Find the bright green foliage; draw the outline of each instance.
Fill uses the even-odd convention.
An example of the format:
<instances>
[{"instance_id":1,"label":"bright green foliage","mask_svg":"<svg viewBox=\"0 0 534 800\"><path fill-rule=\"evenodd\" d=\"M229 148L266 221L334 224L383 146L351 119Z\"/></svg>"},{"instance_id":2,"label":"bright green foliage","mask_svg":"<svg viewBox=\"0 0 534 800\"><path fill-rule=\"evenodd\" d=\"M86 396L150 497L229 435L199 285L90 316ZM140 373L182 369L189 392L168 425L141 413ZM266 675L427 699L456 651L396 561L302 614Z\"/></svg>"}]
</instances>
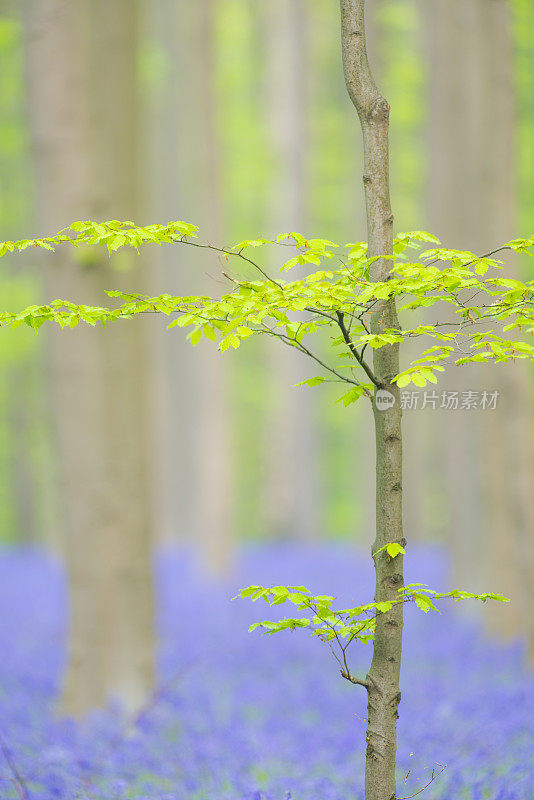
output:
<instances>
[{"instance_id":1,"label":"bright green foliage","mask_svg":"<svg viewBox=\"0 0 534 800\"><path fill-rule=\"evenodd\" d=\"M371 259L364 243L351 243L341 247L326 239L308 239L296 232L279 235L275 241L260 238L243 241L233 248L220 248L198 241L196 227L184 221L144 227L116 220L103 223L79 221L50 238L0 243L0 254L38 247L53 250L57 245L80 247L105 246L111 258L118 249L149 244L193 246L222 254L228 262L228 291L220 297L159 295L154 297L111 290L106 293L120 302L115 308L83 306L64 300L0 315L0 326L16 327L25 324L36 330L47 320L66 328L84 322L91 325L128 319L137 314L158 313L173 317L168 327L189 327L191 344L196 345L203 337L218 343L219 350L236 349L250 336L269 335L300 351L320 365L325 375L309 378L302 383L315 387L328 379L350 384L338 401L348 405L382 385L372 372L372 359L366 359L366 351L402 343L407 338L421 338L421 354L393 379L400 388L412 382L419 387L435 381L448 363L495 362L534 357L534 345L504 335L516 330L530 334L534 331L534 280L525 283L503 277L497 270L503 265L492 257L496 252L480 256L467 252L440 248L438 239L422 230L398 235L395 240L390 273L385 281L373 281L370 276ZM253 624L268 633L305 628L330 646L341 667L342 676L355 683L365 683L351 676L346 659L347 646L355 640L366 643L373 639L377 615L389 613L399 603L414 602L422 611L437 610L436 601L447 598L507 601L501 594L472 594L458 590L440 593L421 584L412 584L399 590L396 600L334 610L334 597L311 594L304 586L248 587L239 596L265 600L270 606L289 602L306 615ZM298 266L314 264L318 270L294 281L272 276L250 255L277 247L281 253L279 274ZM390 300L396 302L404 328L371 330L371 319L380 315ZM441 320L433 325L410 321L415 311L436 306ZM374 558L396 559L404 553L403 543L390 542L373 554ZM534 246L534 238L513 240L498 250L529 252ZM323 357L321 348L309 343L327 333L332 353L330 358ZM232 271L239 266L246 268L244 276ZM250 279L251 267L259 277ZM425 242L432 246L421 252Z\"/></svg>"},{"instance_id":2,"label":"bright green foliage","mask_svg":"<svg viewBox=\"0 0 534 800\"><path fill-rule=\"evenodd\" d=\"M391 559L397 558L397 556L406 552L404 548L401 544L397 543L388 543L376 551L373 555L375 558L380 552L386 551L387 556Z\"/></svg>"},{"instance_id":3,"label":"bright green foliage","mask_svg":"<svg viewBox=\"0 0 534 800\"><path fill-rule=\"evenodd\" d=\"M272 634L287 630L305 629L328 645L340 665L343 677L355 683L364 683L351 676L347 660L347 648L354 640L366 644L373 640L378 614L387 614L395 605L411 602L426 613L430 610L439 611L435 601L446 599L458 600L473 599L483 602L490 600L509 602L503 595L492 593L475 594L457 589L447 592L437 592L424 584L412 583L398 590L398 597L395 601L366 603L355 607L334 609L335 598L327 595L312 595L305 586L278 586L266 587L255 585L243 589L238 596L254 601L262 599L271 606L290 603L306 616L286 617L276 621L262 621L250 625L250 631L260 628L264 633ZM385 548L388 557L395 557L405 550L399 545L387 544Z\"/></svg>"},{"instance_id":4,"label":"bright green foliage","mask_svg":"<svg viewBox=\"0 0 534 800\"><path fill-rule=\"evenodd\" d=\"M380 386L365 353L384 346L399 344L407 338L421 340L421 353L394 379L400 388L412 383L421 387L435 381L446 365L534 358L533 344L504 335L514 331L532 334L534 322L534 281L523 282L505 278L497 271L503 264L489 255L440 248L438 239L422 230L398 235L395 240L392 270L386 281L372 281L369 276L370 259L365 243L351 243L342 247L326 239L307 239L299 233L280 234L275 241L256 239L244 241L230 249L200 243L195 226L184 222L139 227L130 222L112 221L101 223L79 221L52 237L0 243L0 254L36 247L52 250L57 246L105 246L110 255L126 246L137 249L146 244L185 245L215 251L228 260L228 291L220 297L128 294L110 289L108 295L121 301L115 308L83 306L62 299L16 312L0 314L0 325L15 327L24 323L37 330L46 321L73 328L81 321L92 325L126 319L141 313L159 313L174 317L168 326L190 327L189 340L194 346L204 337L217 342L219 350L236 349L250 336L269 335L302 352L319 364L325 374L304 382L313 387L327 379L351 385L339 399L346 406ZM271 276L251 254L278 247L282 274L299 265L314 264L318 270L294 281ZM396 300L404 329L371 331L369 318L389 300ZM415 311L433 306L442 321L429 325L411 321ZM528 253L534 245L534 237L511 241L499 249ZM321 346L309 343L326 332L332 351L330 359L323 358ZM257 272L258 280L232 271L240 266ZM292 254L288 260L284 255L288 248ZM420 251L425 242L432 247Z\"/></svg>"}]
</instances>

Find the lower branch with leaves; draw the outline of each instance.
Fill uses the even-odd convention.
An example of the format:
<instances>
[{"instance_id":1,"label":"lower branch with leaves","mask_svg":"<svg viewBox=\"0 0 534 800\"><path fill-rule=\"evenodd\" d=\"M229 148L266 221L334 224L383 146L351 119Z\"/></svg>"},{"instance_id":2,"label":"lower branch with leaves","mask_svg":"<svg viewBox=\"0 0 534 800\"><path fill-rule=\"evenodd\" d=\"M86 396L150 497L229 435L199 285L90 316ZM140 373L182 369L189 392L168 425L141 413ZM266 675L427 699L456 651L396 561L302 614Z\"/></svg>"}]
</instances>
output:
<instances>
[{"instance_id":1,"label":"lower branch with leaves","mask_svg":"<svg viewBox=\"0 0 534 800\"><path fill-rule=\"evenodd\" d=\"M439 610L436 602L447 599L457 602L470 599L485 602L492 600L506 603L509 599L498 593L474 593L458 589L440 592L420 583L413 583L398 589L398 596L395 600L384 602L371 602L348 608L334 609L335 597L326 595L314 595L304 586L275 586L267 587L256 585L245 587L235 598L247 598L253 601L262 599L270 606L289 604L306 615L285 617L275 621L263 621L252 623L249 632L259 629L265 634L271 635L285 631L304 630L330 648L333 656L338 663L342 677L354 684L369 689L369 675L365 678L356 677L350 670L347 651L353 643L368 644L374 640L376 621L379 615L387 615L396 605L412 603L425 613ZM396 543L385 545L383 557L393 559L406 550Z\"/></svg>"}]
</instances>

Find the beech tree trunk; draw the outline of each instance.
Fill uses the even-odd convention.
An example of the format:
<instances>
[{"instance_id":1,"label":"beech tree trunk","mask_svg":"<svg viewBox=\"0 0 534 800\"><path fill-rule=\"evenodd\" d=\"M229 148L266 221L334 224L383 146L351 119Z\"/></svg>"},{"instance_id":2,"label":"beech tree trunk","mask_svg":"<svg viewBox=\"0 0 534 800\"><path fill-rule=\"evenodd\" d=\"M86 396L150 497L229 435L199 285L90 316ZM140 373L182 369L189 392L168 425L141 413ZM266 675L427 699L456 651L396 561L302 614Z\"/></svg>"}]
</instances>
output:
<instances>
[{"instance_id":1,"label":"beech tree trunk","mask_svg":"<svg viewBox=\"0 0 534 800\"><path fill-rule=\"evenodd\" d=\"M118 697L128 710L141 705L153 682L152 580L147 469L147 417L144 403L149 361L144 324L113 326L105 331L79 326L71 331L52 331L48 338L51 384L54 404L64 547L69 582L70 640L62 703L63 711L77 715L105 704L110 696ZM134 218L137 210L136 93L136 13L129 0L80 0L74 4L57 0L27 0L27 68L31 133L34 151L39 227L46 235L78 219ZM126 256L120 262L89 251L74 253L63 246L43 265L46 298L67 297L88 304L102 304L105 289L149 290L140 273L139 259Z\"/></svg>"},{"instance_id":2,"label":"beech tree trunk","mask_svg":"<svg viewBox=\"0 0 534 800\"><path fill-rule=\"evenodd\" d=\"M489 511L487 525L491 538L491 547L486 550L487 585L496 587L513 600L506 609L498 608L487 616L488 628L498 635L527 635L531 658L534 653L534 629L532 621L534 520L531 511L534 476L532 410L532 367L528 362L501 365L493 378L493 387L500 392L499 405L492 419L485 419L483 438L493 450L493 463L489 465L485 506ZM492 0L488 7L479 0L478 11L481 42L481 71L484 78L483 111L481 146L484 161L480 166L481 228L486 243L491 247L509 240L517 234L516 94L514 79L514 51L511 3L507 0ZM497 515L493 515L492 499L502 494L503 519L500 525ZM525 277L512 274L518 268L515 261L506 266L513 277Z\"/></svg>"},{"instance_id":3,"label":"beech tree trunk","mask_svg":"<svg viewBox=\"0 0 534 800\"><path fill-rule=\"evenodd\" d=\"M442 240L444 246L471 249L479 245L473 241L476 228L473 216L475 207L484 203L476 184L475 167L479 146L479 122L473 108L480 98L479 71L476 67L478 43L475 35L477 18L473 16L473 0L423 0L428 45L429 79L429 174L428 178L427 227ZM437 446L446 459L436 458L438 477L452 501L446 504L446 529L451 548L454 582L463 588L482 589L480 555L483 536L479 510L482 503L482 490L476 454L480 444L477 429L470 412L459 410L441 411L436 419L442 423ZM443 388L459 391L474 390L480 377L478 371L467 366L443 378L450 383Z\"/></svg>"},{"instance_id":4,"label":"beech tree trunk","mask_svg":"<svg viewBox=\"0 0 534 800\"><path fill-rule=\"evenodd\" d=\"M199 393L198 454L196 482L196 512L200 557L207 572L215 577L225 576L233 566L235 546L233 523L232 463L230 440L231 435L228 402L227 371L230 362L208 342L202 342L197 346L200 353L198 379ZM194 6L193 15L195 51L197 55L195 63L198 111L196 139L193 146L195 154L195 177L199 189L197 213L194 220L212 241L223 241L224 224L221 185L222 180L220 159L222 146L218 114L218 98L215 79L216 65L216 32L218 0L197 0ZM220 270L218 259L210 263L203 260L202 272L206 277L200 290L211 292L216 291L211 276Z\"/></svg>"},{"instance_id":5,"label":"beech tree trunk","mask_svg":"<svg viewBox=\"0 0 534 800\"><path fill-rule=\"evenodd\" d=\"M268 355L272 380L271 401L265 432L265 474L263 502L263 516L268 534L280 538L297 538L304 542L316 541L319 535L320 511L319 481L317 471L317 426L313 418L315 401L314 394L294 385L305 378L298 354L287 348L271 348ZM306 189L308 140L306 118L306 69L307 47L306 12L302 0L270 0L265 10L264 24L267 32L268 60L267 112L273 163L269 197L270 203L270 235L275 236L284 230L306 233ZM300 469L299 464L307 464L307 469Z\"/></svg>"},{"instance_id":6,"label":"beech tree trunk","mask_svg":"<svg viewBox=\"0 0 534 800\"><path fill-rule=\"evenodd\" d=\"M392 217L389 193L389 159L388 142L389 106L376 86L369 67L365 43L364 0L341 0L341 19L344 74L349 95L358 113L363 134L364 152L364 184L366 203L369 256L387 256L393 253ZM396 800L395 766L396 752L396 732L400 694L399 681L402 643L403 613L402 603L377 617L372 662L366 679L368 696L368 714L365 789L366 800ZM400 400L398 387L390 381L399 371L399 346L395 345L374 350L374 372L380 386L392 394L396 402L386 410L379 410L373 400L376 441L376 536L372 549L372 555L389 543L405 544L402 526L402 445ZM374 556L376 579L375 601L394 600L403 584L403 564L402 555L390 560L384 550ZM374 332L399 326L394 301L384 301L373 315L371 325ZM372 277L379 282L385 280L391 268L391 260L378 258L372 267Z\"/></svg>"},{"instance_id":7,"label":"beech tree trunk","mask_svg":"<svg viewBox=\"0 0 534 800\"><path fill-rule=\"evenodd\" d=\"M426 6L430 69L430 228L447 245L484 253L516 236L516 118L510 0L431 0ZM531 413L532 405L531 367L523 362L499 365L498 369L476 366L454 370L454 390L499 390L498 410L487 412L460 411L446 412L443 446L448 456L449 523L455 581L462 587L483 591L487 586L512 598L511 604L479 610L490 630L501 638L526 634L530 649L534 653L534 631L530 609L532 603L534 523L531 512L531 488L534 478ZM515 260L509 269L518 269Z\"/></svg>"},{"instance_id":8,"label":"beech tree trunk","mask_svg":"<svg viewBox=\"0 0 534 800\"><path fill-rule=\"evenodd\" d=\"M181 336L158 333L158 369L164 380L160 393L156 438L158 457L156 484L164 540L193 542L201 568L216 578L224 576L233 565L235 545L233 530L233 480L231 464L231 416L229 412L227 372L231 356L217 352L208 342L201 342L195 349ZM145 9L146 25L156 43L163 67L152 99L153 109L151 129L152 167L150 176L151 208L156 219L188 219L198 225L203 235L212 242L224 243L221 153L224 149L221 130L217 81L217 0L159 0ZM159 268L162 289L178 294L215 293L221 286L214 278L220 271L220 262L211 254L188 249L162 248L153 256Z\"/></svg>"}]
</instances>

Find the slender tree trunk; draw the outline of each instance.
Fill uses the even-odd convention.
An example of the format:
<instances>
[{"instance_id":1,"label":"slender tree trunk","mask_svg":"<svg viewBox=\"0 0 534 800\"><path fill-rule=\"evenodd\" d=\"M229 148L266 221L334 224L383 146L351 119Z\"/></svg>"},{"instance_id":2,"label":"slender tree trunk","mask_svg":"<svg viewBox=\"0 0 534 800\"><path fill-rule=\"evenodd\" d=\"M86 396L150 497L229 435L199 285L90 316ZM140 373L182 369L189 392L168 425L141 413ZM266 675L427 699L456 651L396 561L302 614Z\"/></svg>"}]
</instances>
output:
<instances>
[{"instance_id":1,"label":"slender tree trunk","mask_svg":"<svg viewBox=\"0 0 534 800\"><path fill-rule=\"evenodd\" d=\"M388 0L373 0L366 12L366 36L368 57L373 65L373 73L378 84L383 86L386 81L403 94L403 101L409 108L412 98L414 78L408 83L405 79L405 69L398 66L402 58L396 45L400 31L405 42L405 57L414 60L414 43L403 29L405 15L412 16L414 0L402 0L393 6ZM404 472L403 485L404 508L403 513L405 530L409 530L411 543L422 541L431 531L432 518L423 500L429 496L429 485L432 478L433 453L430 448L432 438L429 431L432 421L427 414L409 412L403 419L404 446L403 455ZM419 189L411 185L411 191L406 189L406 172L414 165L405 157L409 151L419 146L419 132L410 118L403 115L397 121L396 129L397 147L402 160L408 161L409 166L397 171L397 191L401 193L402 203L412 212L415 204L418 212ZM417 350L417 345L408 341L403 344L404 361L409 362ZM409 215L410 223L405 229L413 229L412 220L419 218L420 213ZM402 79L402 86L395 85ZM423 69L422 63L417 69Z\"/></svg>"},{"instance_id":2,"label":"slender tree trunk","mask_svg":"<svg viewBox=\"0 0 534 800\"><path fill-rule=\"evenodd\" d=\"M54 406L66 559L70 594L70 642L62 705L66 712L78 715L106 703L110 695L118 697L128 709L140 706L153 682L153 653L150 527L147 491L147 444L145 392L148 361L144 326L117 326L116 330L87 329L81 325L73 331L53 331L49 338L50 375ZM129 0L81 0L73 4L57 0L28 0L27 53L30 119L35 159L39 226L48 234L78 218L133 218L136 212L137 184L136 122L136 13ZM126 255L119 272L107 258L87 252L76 256L63 247L45 264L45 287L48 298L65 296L81 302L101 304L105 288L148 290L134 262Z\"/></svg>"},{"instance_id":3,"label":"slender tree trunk","mask_svg":"<svg viewBox=\"0 0 534 800\"><path fill-rule=\"evenodd\" d=\"M341 0L341 18L344 72L349 95L358 113L362 129L364 146L364 172L363 179L366 201L369 257L392 255L392 230L393 218L390 207L388 138L389 106L375 84L368 63L365 40L364 0ZM365 789L367 800L394 800L396 796L395 766L398 707L400 700L399 682L402 642L403 616L402 604L397 604L389 613L377 616L372 663L367 677L368 713ZM376 439L376 536L372 551L373 555L387 543L396 542L404 544L402 525L402 445L400 400L398 388L390 380L399 372L399 346L389 346L374 351L374 371L379 383L394 396L395 402L388 410L379 410L373 402ZM383 551L374 556L376 576L375 598L378 602L398 598L398 589L403 586L403 566L402 555L390 560ZM374 332L398 326L395 303L387 300L374 312L371 324ZM391 260L378 258L372 267L374 280L385 281L391 267Z\"/></svg>"}]
</instances>

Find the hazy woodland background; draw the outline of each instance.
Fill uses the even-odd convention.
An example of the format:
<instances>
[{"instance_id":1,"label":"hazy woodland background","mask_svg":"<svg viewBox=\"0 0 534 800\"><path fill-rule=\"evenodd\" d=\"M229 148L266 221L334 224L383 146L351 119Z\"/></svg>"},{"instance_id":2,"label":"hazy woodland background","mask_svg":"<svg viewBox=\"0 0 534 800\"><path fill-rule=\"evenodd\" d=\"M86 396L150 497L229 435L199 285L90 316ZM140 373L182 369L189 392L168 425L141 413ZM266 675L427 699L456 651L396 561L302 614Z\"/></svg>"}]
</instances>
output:
<instances>
[{"instance_id":1,"label":"hazy woodland background","mask_svg":"<svg viewBox=\"0 0 534 800\"><path fill-rule=\"evenodd\" d=\"M200 225L202 238L221 244L293 230L343 243L364 239L361 136L342 78L337 2L327 0L161 0L66 3L60 0L0 1L0 219L2 239L50 234L77 218L133 218L141 224L182 218ZM230 570L236 545L254 539L317 541L343 538L368 549L372 540L374 451L369 408L336 406L336 390L292 386L315 372L291 354L258 342L222 356L203 344L193 350L178 327L166 333L164 320L151 320L120 334L3 332L0 338L0 539L9 544L43 544L66 556L75 597L94 564L144 584L148 549L160 543L192 543L203 567L216 575ZM369 45L373 69L391 105L392 195L396 231L428 228L447 245L483 253L519 234L532 234L534 203L534 6L527 0L369 0ZM456 580L466 588L488 587L515 597L514 609L492 611L492 626L509 637L526 631L534 648L534 546L531 366L447 374L438 390L500 391L498 411L405 411L405 504L407 540L444 543L451 551ZM60 295L105 305L104 289L130 286L153 292L221 292L220 272L228 265L202 253L171 248L148 251L126 263L72 262L70 258L3 257L1 264L2 307L9 310ZM74 605L86 614L87 586ZM512 266L531 278L530 260ZM121 561L125 549L134 547L129 563Z\"/></svg>"}]
</instances>

